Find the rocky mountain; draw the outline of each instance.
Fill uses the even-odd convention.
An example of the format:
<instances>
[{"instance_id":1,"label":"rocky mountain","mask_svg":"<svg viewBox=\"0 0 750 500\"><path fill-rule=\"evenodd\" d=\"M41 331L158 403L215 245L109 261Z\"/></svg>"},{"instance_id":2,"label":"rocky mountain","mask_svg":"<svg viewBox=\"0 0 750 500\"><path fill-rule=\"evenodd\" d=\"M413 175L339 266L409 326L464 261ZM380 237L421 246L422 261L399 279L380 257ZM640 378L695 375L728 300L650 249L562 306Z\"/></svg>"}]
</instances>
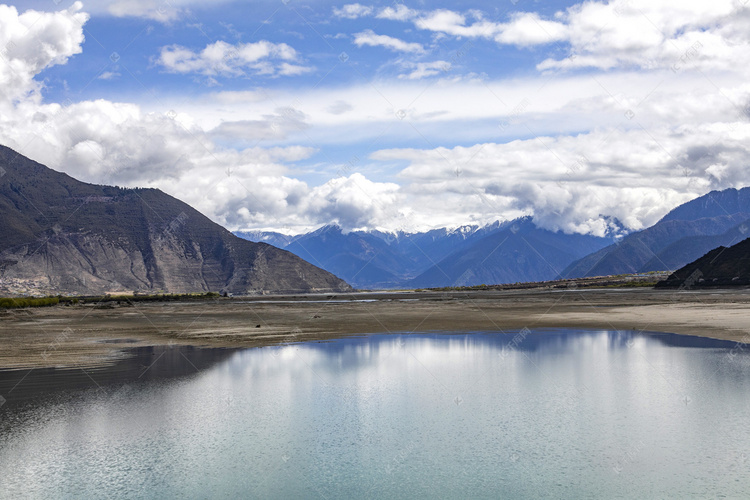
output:
<instances>
[{"instance_id":1,"label":"rocky mountain","mask_svg":"<svg viewBox=\"0 0 750 500\"><path fill-rule=\"evenodd\" d=\"M83 183L31 160L6 147L0 147L0 291L7 293L20 292L97 294L108 292L134 291L174 293L216 291L236 293L346 291L351 289L344 281L290 253L264 243L253 243L236 237L186 204L156 189L127 189Z\"/></svg>"},{"instance_id":2,"label":"rocky mountain","mask_svg":"<svg viewBox=\"0 0 750 500\"><path fill-rule=\"evenodd\" d=\"M750 229L750 187L739 190L733 189L711 192L676 208L654 225L644 230L632 233L621 239L617 243L574 262L563 271L563 277L572 278L677 269L698 258L710 249L720 245L731 245L745 238Z\"/></svg>"},{"instance_id":3,"label":"rocky mountain","mask_svg":"<svg viewBox=\"0 0 750 500\"><path fill-rule=\"evenodd\" d=\"M706 287L744 286L750 285L750 238L729 247L720 246L712 250L700 258L686 265L673 273L664 281L657 284L657 288L669 288L686 289Z\"/></svg>"},{"instance_id":4,"label":"rocky mountain","mask_svg":"<svg viewBox=\"0 0 750 500\"><path fill-rule=\"evenodd\" d=\"M466 248L452 253L420 275L407 283L408 286L417 288L451 286L469 286L483 284L503 284L519 282L544 281L559 278L562 270L573 261L602 248L608 245L612 240L588 235L572 234L551 231L537 227L530 218L522 218L488 235Z\"/></svg>"}]
</instances>

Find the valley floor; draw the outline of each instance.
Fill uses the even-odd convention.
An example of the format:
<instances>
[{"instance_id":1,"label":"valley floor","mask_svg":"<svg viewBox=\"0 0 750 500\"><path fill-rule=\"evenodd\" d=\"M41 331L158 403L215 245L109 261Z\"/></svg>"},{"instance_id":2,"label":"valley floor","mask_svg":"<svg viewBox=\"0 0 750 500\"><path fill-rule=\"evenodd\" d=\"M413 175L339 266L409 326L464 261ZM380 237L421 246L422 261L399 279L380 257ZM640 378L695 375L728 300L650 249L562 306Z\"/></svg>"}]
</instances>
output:
<instances>
[{"instance_id":1,"label":"valley floor","mask_svg":"<svg viewBox=\"0 0 750 500\"><path fill-rule=\"evenodd\" d=\"M189 345L213 347L256 347L304 341L324 340L359 334L384 333L492 331L559 327L616 330L659 331L723 339L750 344L750 290L676 291L645 288L611 289L470 291L452 292L380 292L314 296L264 297L218 299L194 302L137 303L133 305L83 305L0 311L0 369L16 369L40 367L94 367L109 364L128 354L126 348L153 345Z\"/></svg>"}]
</instances>

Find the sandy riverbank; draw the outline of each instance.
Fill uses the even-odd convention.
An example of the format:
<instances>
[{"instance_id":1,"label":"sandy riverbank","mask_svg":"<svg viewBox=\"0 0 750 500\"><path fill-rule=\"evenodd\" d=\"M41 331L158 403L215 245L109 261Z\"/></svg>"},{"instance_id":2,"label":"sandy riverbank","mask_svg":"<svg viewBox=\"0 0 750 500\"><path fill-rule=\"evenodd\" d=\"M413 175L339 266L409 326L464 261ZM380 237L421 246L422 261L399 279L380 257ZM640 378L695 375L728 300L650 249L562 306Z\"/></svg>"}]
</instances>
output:
<instances>
[{"instance_id":1,"label":"sandy riverbank","mask_svg":"<svg viewBox=\"0 0 750 500\"><path fill-rule=\"evenodd\" d=\"M196 302L150 303L102 308L91 306L54 307L0 312L0 368L60 367L95 366L107 364L123 356L123 347L174 344L219 347L255 347L289 342L331 339L355 334L434 331L457 332L559 327L598 329L659 331L717 338L741 342L750 340L750 290L729 290L676 292L647 289L584 289L580 290L515 290L511 291L364 293L330 296L239 298Z\"/></svg>"}]
</instances>

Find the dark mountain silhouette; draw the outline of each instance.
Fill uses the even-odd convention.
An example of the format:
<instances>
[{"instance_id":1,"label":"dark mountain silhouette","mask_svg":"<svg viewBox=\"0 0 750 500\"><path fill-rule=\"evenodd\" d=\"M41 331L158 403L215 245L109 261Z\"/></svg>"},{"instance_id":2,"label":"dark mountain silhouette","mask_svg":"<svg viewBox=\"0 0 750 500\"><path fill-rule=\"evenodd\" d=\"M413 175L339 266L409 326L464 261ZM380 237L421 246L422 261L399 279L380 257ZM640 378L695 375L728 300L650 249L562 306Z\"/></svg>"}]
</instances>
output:
<instances>
[{"instance_id":1,"label":"dark mountain silhouette","mask_svg":"<svg viewBox=\"0 0 750 500\"><path fill-rule=\"evenodd\" d=\"M750 285L750 239L746 239L730 247L719 246L695 261L690 263L676 271L665 280L657 284L657 288L669 288L686 289L708 287L745 286Z\"/></svg>"},{"instance_id":2,"label":"dark mountain silhouette","mask_svg":"<svg viewBox=\"0 0 750 500\"><path fill-rule=\"evenodd\" d=\"M269 245L240 239L184 203L156 189L127 189L83 183L31 160L5 147L0 147L0 284L4 291L29 291L90 294L121 291L182 292L222 291L236 293L342 291L351 289L345 282L289 253Z\"/></svg>"},{"instance_id":3,"label":"dark mountain silhouette","mask_svg":"<svg viewBox=\"0 0 750 500\"><path fill-rule=\"evenodd\" d=\"M712 192L677 207L653 226L623 237L617 243L574 262L563 271L563 277L570 278L633 273L661 270L675 270L703 255L706 251L721 244L730 245L742 240L750 227L750 187L741 190L731 189Z\"/></svg>"}]
</instances>

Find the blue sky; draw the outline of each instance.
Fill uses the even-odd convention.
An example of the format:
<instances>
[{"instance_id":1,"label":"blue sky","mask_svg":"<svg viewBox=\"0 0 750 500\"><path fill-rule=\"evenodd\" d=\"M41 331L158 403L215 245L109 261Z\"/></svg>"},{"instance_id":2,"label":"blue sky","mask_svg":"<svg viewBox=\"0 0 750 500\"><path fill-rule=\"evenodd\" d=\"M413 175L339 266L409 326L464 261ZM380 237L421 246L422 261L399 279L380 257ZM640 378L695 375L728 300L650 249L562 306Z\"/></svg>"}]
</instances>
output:
<instances>
[{"instance_id":1,"label":"blue sky","mask_svg":"<svg viewBox=\"0 0 750 500\"><path fill-rule=\"evenodd\" d=\"M290 1L232 2L105 0L94 3L44 0L0 6L0 89L0 141L39 161L88 182L157 187L189 203L229 229L272 229L295 234L334 221L347 228L418 229L484 223L528 215L549 229L603 234L612 215L634 230L652 224L676 205L712 189L747 186L750 88L746 82L750 56L750 6L738 0L694 2L628 0L580 2L367 2Z\"/></svg>"}]
</instances>

